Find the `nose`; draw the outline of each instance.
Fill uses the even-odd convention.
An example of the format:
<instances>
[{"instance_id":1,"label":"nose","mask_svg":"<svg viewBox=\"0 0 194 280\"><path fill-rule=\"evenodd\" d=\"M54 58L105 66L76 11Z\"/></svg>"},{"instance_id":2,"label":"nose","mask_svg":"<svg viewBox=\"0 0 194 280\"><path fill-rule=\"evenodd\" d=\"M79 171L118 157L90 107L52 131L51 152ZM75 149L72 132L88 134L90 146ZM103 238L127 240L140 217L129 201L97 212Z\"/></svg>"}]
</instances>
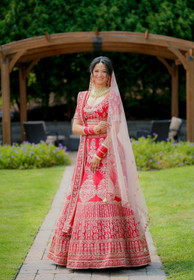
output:
<instances>
[{"instance_id":1,"label":"nose","mask_svg":"<svg viewBox=\"0 0 194 280\"><path fill-rule=\"evenodd\" d=\"M104 73L100 72L99 71L98 76L102 76L103 74Z\"/></svg>"}]
</instances>

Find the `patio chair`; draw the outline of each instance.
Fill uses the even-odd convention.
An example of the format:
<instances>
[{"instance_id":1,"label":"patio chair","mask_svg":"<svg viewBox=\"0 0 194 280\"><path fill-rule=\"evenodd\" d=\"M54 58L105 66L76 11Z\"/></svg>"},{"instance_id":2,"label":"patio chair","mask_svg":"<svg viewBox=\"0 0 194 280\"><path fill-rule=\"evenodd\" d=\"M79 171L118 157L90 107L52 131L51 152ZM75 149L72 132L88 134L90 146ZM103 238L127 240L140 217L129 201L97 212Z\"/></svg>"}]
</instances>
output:
<instances>
[{"instance_id":1,"label":"patio chair","mask_svg":"<svg viewBox=\"0 0 194 280\"><path fill-rule=\"evenodd\" d=\"M65 140L65 136L61 135L58 135L57 131L52 135L46 130L46 126L44 121L29 121L27 122L23 122L24 129L25 131L26 139L28 142L37 144L38 143L41 141L48 141L58 146L59 143Z\"/></svg>"},{"instance_id":2,"label":"patio chair","mask_svg":"<svg viewBox=\"0 0 194 280\"><path fill-rule=\"evenodd\" d=\"M68 138L67 143L67 149L70 151L77 151L79 147L80 142L80 138L81 136L77 134L71 133ZM73 118L71 121L71 128L73 123Z\"/></svg>"},{"instance_id":3,"label":"patio chair","mask_svg":"<svg viewBox=\"0 0 194 280\"><path fill-rule=\"evenodd\" d=\"M172 117L171 119L171 123L170 124L168 137L169 139L173 139L179 141L180 137L180 133L183 123L182 119L176 117Z\"/></svg>"},{"instance_id":4,"label":"patio chair","mask_svg":"<svg viewBox=\"0 0 194 280\"><path fill-rule=\"evenodd\" d=\"M157 134L156 142L157 141L166 141L168 137L170 122L170 120L153 120L151 123L151 129L149 130L138 130L137 133L137 138L142 137L142 136L146 138L147 138L149 134L152 138L153 137Z\"/></svg>"}]
</instances>

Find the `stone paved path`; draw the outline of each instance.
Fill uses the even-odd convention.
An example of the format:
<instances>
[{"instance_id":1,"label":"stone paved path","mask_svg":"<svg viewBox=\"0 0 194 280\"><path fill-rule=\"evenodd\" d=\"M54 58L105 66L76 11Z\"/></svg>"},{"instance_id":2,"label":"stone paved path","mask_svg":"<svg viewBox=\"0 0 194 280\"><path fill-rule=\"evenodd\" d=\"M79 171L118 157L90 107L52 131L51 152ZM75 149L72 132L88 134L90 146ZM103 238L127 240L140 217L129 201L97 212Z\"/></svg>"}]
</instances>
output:
<instances>
[{"instance_id":1,"label":"stone paved path","mask_svg":"<svg viewBox=\"0 0 194 280\"><path fill-rule=\"evenodd\" d=\"M70 166L67 166L59 188L53 201L52 206L45 219L36 236L33 244L29 251L27 256L15 280L101 280L165 280L166 278L160 259L157 255L155 247L154 247L152 238L148 230L147 235L147 239L151 255L152 263L146 267L129 269L119 268L102 270L72 270L55 264L47 258L48 248L59 216L64 202L65 195L73 173L74 163ZM70 153L70 156L75 163L76 153Z\"/></svg>"}]
</instances>

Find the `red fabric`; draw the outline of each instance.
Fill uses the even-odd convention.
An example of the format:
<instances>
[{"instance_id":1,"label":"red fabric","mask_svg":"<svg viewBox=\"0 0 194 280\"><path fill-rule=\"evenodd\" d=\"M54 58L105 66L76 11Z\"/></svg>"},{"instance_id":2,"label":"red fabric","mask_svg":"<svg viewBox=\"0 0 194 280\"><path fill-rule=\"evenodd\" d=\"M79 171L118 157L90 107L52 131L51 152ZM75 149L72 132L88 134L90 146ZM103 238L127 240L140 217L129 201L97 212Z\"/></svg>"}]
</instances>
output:
<instances>
[{"instance_id":1,"label":"red fabric","mask_svg":"<svg viewBox=\"0 0 194 280\"><path fill-rule=\"evenodd\" d=\"M98 157L103 158L105 155L108 149L102 144L102 146L101 144L96 153L96 154Z\"/></svg>"},{"instance_id":2,"label":"red fabric","mask_svg":"<svg viewBox=\"0 0 194 280\"><path fill-rule=\"evenodd\" d=\"M86 160L84 172L80 188L75 215L73 222L71 235L67 235L62 231L67 215L67 211L71 197L71 189L67 196L67 199L57 225L50 247L48 258L59 264L64 265L70 268L84 269L89 268L128 267L147 265L151 260L145 236L140 239L133 212L129 209L122 206L119 189L117 183L117 174L114 168L114 162L112 162L112 168L111 177L107 179L107 173L106 169L107 165L106 157L102 158L98 171L94 173L90 170L90 162L94 155L102 144L107 135L100 135L88 135L86 142ZM86 104L84 111L84 115L87 125L92 124L100 120L106 120L108 108L108 100L106 97L101 103L92 108ZM107 203L102 202L107 197ZM112 183L107 184L107 180Z\"/></svg>"},{"instance_id":3,"label":"red fabric","mask_svg":"<svg viewBox=\"0 0 194 280\"><path fill-rule=\"evenodd\" d=\"M92 134L96 134L94 130L94 126L90 126L92 127L85 127L84 129L84 133L87 135Z\"/></svg>"}]
</instances>

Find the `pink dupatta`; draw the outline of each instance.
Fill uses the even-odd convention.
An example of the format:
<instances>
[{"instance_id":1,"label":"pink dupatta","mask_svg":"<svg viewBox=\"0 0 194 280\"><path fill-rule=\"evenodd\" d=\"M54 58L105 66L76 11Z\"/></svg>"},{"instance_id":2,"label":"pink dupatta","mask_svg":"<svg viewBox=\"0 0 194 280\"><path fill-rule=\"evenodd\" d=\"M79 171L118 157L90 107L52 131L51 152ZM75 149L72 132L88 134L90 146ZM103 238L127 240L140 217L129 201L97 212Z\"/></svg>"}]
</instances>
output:
<instances>
[{"instance_id":1,"label":"pink dupatta","mask_svg":"<svg viewBox=\"0 0 194 280\"><path fill-rule=\"evenodd\" d=\"M109 128L107 132L108 141L107 164L107 189L109 188L109 184L112 184L111 177L112 172L116 169L117 177L116 188L118 186L121 197L121 202L123 207L129 208L134 216L140 237L144 236L147 227L150 220L149 214L141 187L139 183L139 178L128 131L124 110L114 72L113 73L111 79L109 99L108 120L109 124ZM82 136L81 139L76 164L71 183L71 198L68 209L67 218L63 228L63 232L70 234L76 209L79 192L82 181L84 169L86 161L85 154L86 156L86 136ZM82 125L86 126L83 114L83 109L90 91L92 89L92 85L90 81L89 91L85 92L80 92L78 96L78 101L77 108L79 111L79 115ZM112 167L114 164L114 170Z\"/></svg>"}]
</instances>

